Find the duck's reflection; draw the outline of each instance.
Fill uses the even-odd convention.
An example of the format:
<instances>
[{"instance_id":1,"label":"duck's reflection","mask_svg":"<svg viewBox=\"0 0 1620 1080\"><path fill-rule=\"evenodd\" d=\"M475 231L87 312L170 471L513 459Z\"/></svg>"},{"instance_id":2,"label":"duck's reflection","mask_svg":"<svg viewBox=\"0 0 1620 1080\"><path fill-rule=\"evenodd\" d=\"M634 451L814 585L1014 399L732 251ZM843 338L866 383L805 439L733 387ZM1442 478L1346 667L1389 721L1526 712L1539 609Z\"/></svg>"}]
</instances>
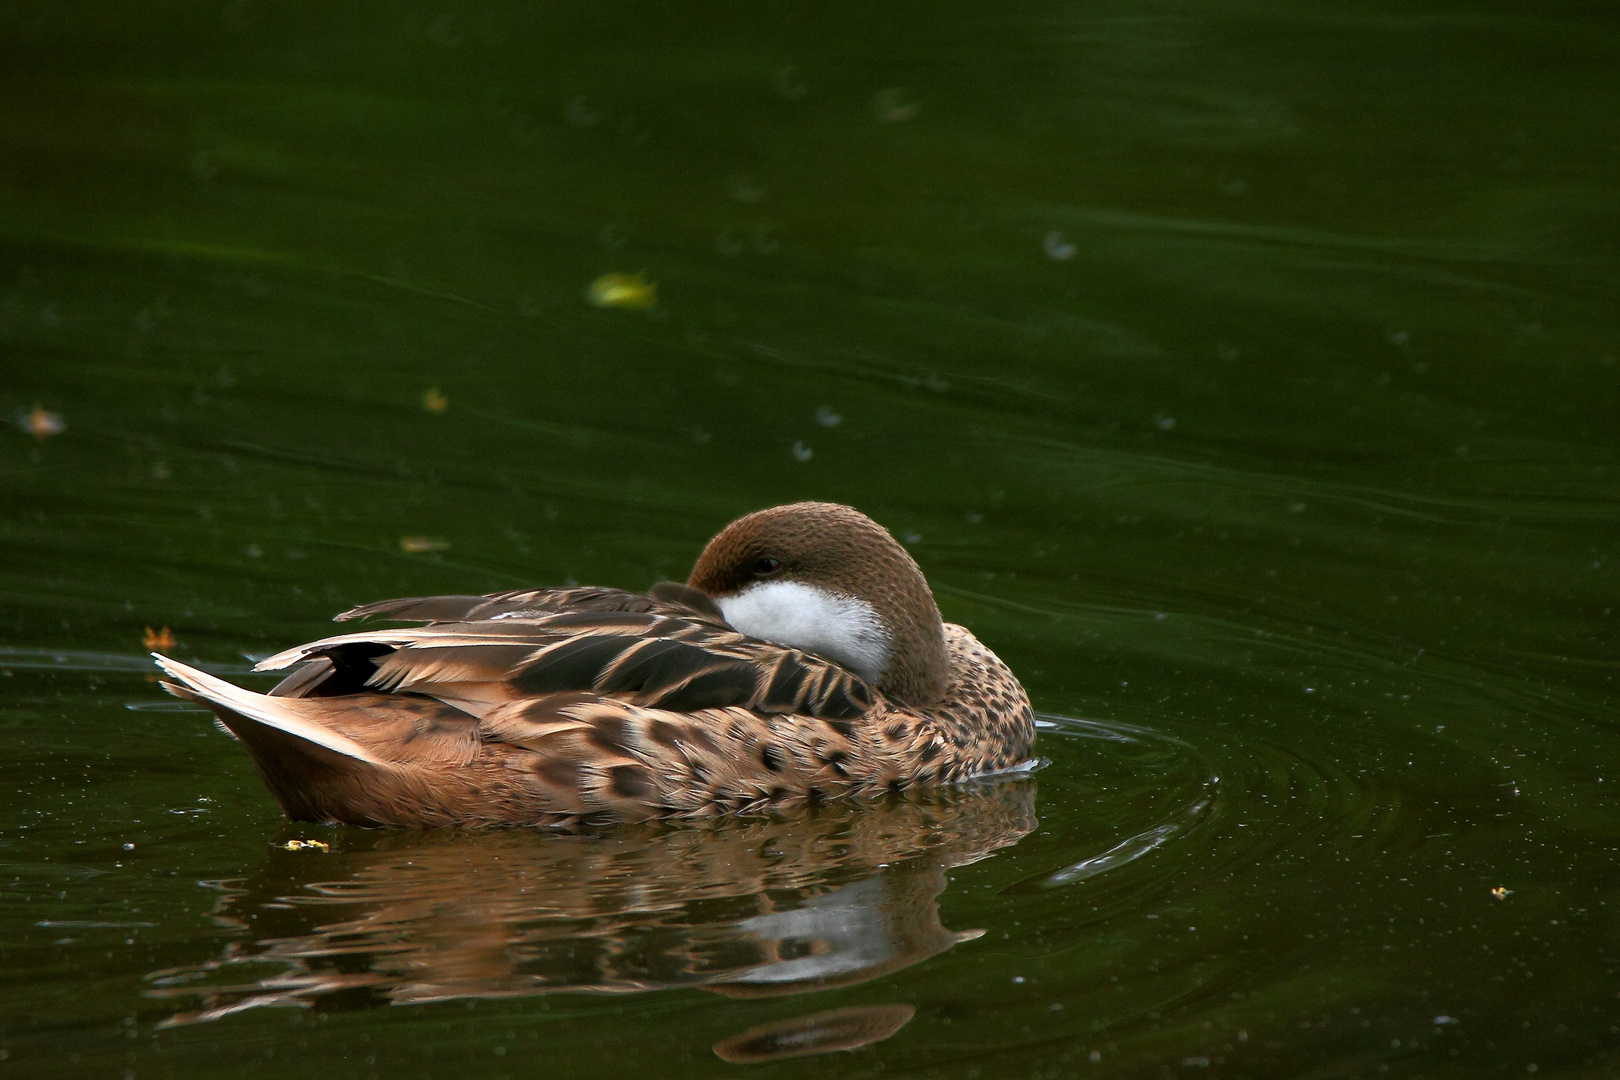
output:
<instances>
[{"instance_id":1,"label":"duck's reflection","mask_svg":"<svg viewBox=\"0 0 1620 1080\"><path fill-rule=\"evenodd\" d=\"M148 993L195 1002L168 1023L197 1022L260 1006L309 1005L338 1008L377 1003L522 996L566 991L621 992L694 985L736 996L779 995L859 982L914 964L982 932L953 933L940 923L937 904L947 869L976 861L1023 838L1036 824L1032 780L966 785L904 800L813 810L791 818L728 821L699 827L621 828L576 836L517 831L471 835L345 832L329 854L275 851L254 879L227 889L215 917L245 934L214 960L152 974Z\"/></svg>"}]
</instances>

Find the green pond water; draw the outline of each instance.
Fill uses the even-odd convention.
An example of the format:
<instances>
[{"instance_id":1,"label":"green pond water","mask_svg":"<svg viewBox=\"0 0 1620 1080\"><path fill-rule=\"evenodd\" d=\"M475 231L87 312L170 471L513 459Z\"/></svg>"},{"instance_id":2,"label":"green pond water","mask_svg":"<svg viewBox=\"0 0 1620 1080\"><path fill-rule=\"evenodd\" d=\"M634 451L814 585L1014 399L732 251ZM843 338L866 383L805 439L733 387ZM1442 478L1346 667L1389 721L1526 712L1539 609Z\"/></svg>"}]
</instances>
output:
<instances>
[{"instance_id":1,"label":"green pond water","mask_svg":"<svg viewBox=\"0 0 1620 1080\"><path fill-rule=\"evenodd\" d=\"M0 7L0 732L0 1077L1348 1077L1613 1076L1620 1066L1620 45L1615 5L1521 0L1186 0L942 3L45 3ZM578 582L638 588L685 573L706 539L741 512L805 497L856 504L905 540L950 619L968 625L1019 673L1044 719L1035 774L872 807L691 828L431 835L286 824L237 745L154 684L144 642L261 690L249 660L327 632L333 612L374 598Z\"/></svg>"}]
</instances>

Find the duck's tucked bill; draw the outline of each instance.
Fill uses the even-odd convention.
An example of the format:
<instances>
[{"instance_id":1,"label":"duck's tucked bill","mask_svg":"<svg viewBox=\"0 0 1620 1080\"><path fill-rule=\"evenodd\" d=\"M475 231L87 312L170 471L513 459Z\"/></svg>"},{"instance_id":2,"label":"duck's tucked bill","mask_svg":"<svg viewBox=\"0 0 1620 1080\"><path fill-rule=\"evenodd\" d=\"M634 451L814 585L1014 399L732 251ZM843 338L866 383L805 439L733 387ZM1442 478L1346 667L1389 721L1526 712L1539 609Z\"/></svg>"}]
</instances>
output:
<instances>
[{"instance_id":1,"label":"duck's tucked bill","mask_svg":"<svg viewBox=\"0 0 1620 1080\"><path fill-rule=\"evenodd\" d=\"M560 824L586 820L708 816L956 781L1016 765L1028 756L1036 733L1028 698L1012 673L963 627L943 623L920 568L886 531L853 508L801 502L758 512L733 522L705 547L687 584L663 583L644 594L612 589L570 588L384 601L346 611L338 620L378 617L423 625L339 635L290 649L260 663L260 670L294 669L269 695L251 692L158 654L169 692L208 704L225 730L240 739L288 817L363 825L419 827Z\"/></svg>"}]
</instances>

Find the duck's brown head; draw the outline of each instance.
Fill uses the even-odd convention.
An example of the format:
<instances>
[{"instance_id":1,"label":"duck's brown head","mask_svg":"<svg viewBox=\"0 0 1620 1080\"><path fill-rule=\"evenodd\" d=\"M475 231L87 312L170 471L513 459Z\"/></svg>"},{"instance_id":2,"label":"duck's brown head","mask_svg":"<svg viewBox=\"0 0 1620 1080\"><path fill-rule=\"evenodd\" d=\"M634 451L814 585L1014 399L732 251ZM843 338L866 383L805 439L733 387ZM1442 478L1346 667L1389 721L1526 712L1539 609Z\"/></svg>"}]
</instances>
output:
<instances>
[{"instance_id":1,"label":"duck's brown head","mask_svg":"<svg viewBox=\"0 0 1620 1080\"><path fill-rule=\"evenodd\" d=\"M942 620L924 576L914 560L886 530L857 510L838 504L802 502L759 511L732 522L704 548L687 583L711 596L733 627L750 636L815 653L855 671L892 698L910 704L929 704L939 699L946 690L947 666Z\"/></svg>"}]
</instances>

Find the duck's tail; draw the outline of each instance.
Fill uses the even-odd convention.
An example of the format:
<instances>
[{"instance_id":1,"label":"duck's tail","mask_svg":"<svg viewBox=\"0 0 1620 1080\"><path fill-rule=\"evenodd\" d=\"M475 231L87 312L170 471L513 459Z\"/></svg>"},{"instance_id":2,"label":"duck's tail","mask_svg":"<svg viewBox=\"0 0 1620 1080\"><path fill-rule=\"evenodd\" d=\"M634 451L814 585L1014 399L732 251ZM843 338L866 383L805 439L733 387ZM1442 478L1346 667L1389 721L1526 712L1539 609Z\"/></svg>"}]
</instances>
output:
<instances>
[{"instance_id":1,"label":"duck's tail","mask_svg":"<svg viewBox=\"0 0 1620 1080\"><path fill-rule=\"evenodd\" d=\"M153 659L169 678L160 684L174 696L203 703L213 711L219 724L244 744L258 771L288 816L296 820L324 820L334 816L321 793L371 779L394 768L391 763L370 752L365 746L304 714L313 703L298 698L274 697L252 692L154 652Z\"/></svg>"}]
</instances>

